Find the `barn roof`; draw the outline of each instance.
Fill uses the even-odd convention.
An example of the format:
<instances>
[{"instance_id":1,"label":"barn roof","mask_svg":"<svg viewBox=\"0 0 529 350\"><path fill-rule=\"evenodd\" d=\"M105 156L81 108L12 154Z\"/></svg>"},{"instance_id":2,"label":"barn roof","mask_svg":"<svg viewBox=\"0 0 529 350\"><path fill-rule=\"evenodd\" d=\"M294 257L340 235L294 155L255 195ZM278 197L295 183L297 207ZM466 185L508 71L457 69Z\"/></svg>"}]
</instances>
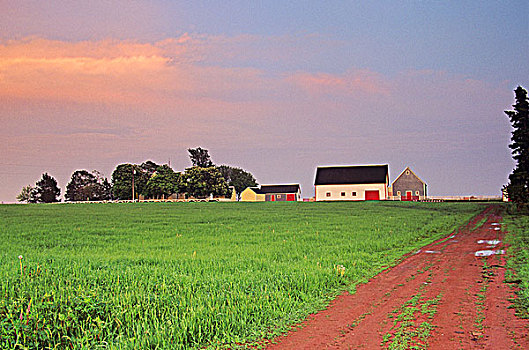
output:
<instances>
[{"instance_id":1,"label":"barn roof","mask_svg":"<svg viewBox=\"0 0 529 350\"><path fill-rule=\"evenodd\" d=\"M258 194L264 194L260 189L259 187L247 187L255 193Z\"/></svg>"},{"instance_id":2,"label":"barn roof","mask_svg":"<svg viewBox=\"0 0 529 350\"><path fill-rule=\"evenodd\" d=\"M409 167L406 167L402 172L392 183L392 184L396 184L394 183L403 176L404 173L405 175L406 170L410 171L412 175L418 179L418 180L424 184L426 184L423 180L416 175Z\"/></svg>"},{"instance_id":3,"label":"barn roof","mask_svg":"<svg viewBox=\"0 0 529 350\"><path fill-rule=\"evenodd\" d=\"M260 192L265 194L270 193L268 194L277 193L297 193L300 189L300 185L298 184L289 184L285 185L261 185L260 190Z\"/></svg>"},{"instance_id":4,"label":"barn roof","mask_svg":"<svg viewBox=\"0 0 529 350\"><path fill-rule=\"evenodd\" d=\"M374 165L352 166L342 166L318 167L316 172L315 185L353 184L386 183L388 175L388 164L384 165Z\"/></svg>"}]
</instances>

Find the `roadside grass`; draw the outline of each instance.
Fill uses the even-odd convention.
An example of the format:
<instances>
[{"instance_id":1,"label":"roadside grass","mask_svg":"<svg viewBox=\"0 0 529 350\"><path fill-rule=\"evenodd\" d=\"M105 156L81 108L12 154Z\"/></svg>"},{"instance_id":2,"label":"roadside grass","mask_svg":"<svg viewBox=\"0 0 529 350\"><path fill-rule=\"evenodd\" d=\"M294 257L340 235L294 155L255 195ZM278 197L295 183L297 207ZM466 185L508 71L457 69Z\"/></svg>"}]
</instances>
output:
<instances>
[{"instance_id":1,"label":"roadside grass","mask_svg":"<svg viewBox=\"0 0 529 350\"><path fill-rule=\"evenodd\" d=\"M510 246L507 251L510 257L507 262L506 281L518 283L519 291L517 291L517 297L513 301L517 316L523 318L529 318L529 215L525 214L519 214L508 209L504 214L504 225L503 229L507 232L506 237L506 241Z\"/></svg>"},{"instance_id":2,"label":"roadside grass","mask_svg":"<svg viewBox=\"0 0 529 350\"><path fill-rule=\"evenodd\" d=\"M452 232L485 207L475 203L407 203L369 202L363 203L179 203L0 205L0 348L155 348L188 349L230 347L273 336L312 313L323 308L339 293L367 280L399 260L402 256Z\"/></svg>"}]
</instances>

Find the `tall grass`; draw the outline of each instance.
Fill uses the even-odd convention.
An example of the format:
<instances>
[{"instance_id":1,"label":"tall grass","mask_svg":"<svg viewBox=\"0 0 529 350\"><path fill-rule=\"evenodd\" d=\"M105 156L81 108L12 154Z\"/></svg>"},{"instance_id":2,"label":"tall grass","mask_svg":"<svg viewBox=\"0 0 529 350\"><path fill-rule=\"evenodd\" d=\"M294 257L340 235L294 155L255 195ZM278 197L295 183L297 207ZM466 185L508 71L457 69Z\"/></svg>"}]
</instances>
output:
<instances>
[{"instance_id":1,"label":"tall grass","mask_svg":"<svg viewBox=\"0 0 529 350\"><path fill-rule=\"evenodd\" d=\"M187 203L6 205L0 206L0 348L166 348L175 349L232 346L276 334L287 326L322 308L338 293L372 277L407 253L453 231L482 209L482 205L469 203L374 203Z\"/></svg>"}]
</instances>

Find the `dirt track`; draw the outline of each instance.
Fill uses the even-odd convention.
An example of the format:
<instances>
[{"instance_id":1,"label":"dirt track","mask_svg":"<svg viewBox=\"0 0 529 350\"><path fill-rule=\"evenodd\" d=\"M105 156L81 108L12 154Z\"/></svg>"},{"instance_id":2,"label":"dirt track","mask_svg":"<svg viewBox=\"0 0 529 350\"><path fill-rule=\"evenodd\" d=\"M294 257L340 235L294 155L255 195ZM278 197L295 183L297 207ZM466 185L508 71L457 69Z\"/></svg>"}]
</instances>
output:
<instances>
[{"instance_id":1,"label":"dirt track","mask_svg":"<svg viewBox=\"0 0 529 350\"><path fill-rule=\"evenodd\" d=\"M484 250L498 251L505 248L498 207L491 206L458 232L423 248L419 252L410 255L398 265L380 274L364 285L360 286L355 294L344 293L331 303L328 309L311 316L298 328L293 329L288 335L276 339L266 348L271 349L373 349L385 348L404 349L410 348L423 349L529 349L529 320L521 320L516 318L508 300L513 297L513 284L504 283L504 255L497 254L486 257L476 257L474 253ZM487 221L480 227L473 229L485 216Z\"/></svg>"}]
</instances>

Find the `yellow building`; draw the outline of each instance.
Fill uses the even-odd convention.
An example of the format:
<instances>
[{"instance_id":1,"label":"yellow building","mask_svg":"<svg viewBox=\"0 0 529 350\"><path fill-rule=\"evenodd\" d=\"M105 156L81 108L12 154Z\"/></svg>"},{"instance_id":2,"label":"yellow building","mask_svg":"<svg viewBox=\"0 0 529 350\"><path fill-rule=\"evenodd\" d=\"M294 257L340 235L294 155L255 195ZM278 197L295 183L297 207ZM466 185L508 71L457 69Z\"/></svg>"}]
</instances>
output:
<instances>
[{"instance_id":1,"label":"yellow building","mask_svg":"<svg viewBox=\"0 0 529 350\"><path fill-rule=\"evenodd\" d=\"M261 192L261 190L257 187L249 187L247 188L241 192L240 199L242 201L256 202L265 201L265 194Z\"/></svg>"}]
</instances>

